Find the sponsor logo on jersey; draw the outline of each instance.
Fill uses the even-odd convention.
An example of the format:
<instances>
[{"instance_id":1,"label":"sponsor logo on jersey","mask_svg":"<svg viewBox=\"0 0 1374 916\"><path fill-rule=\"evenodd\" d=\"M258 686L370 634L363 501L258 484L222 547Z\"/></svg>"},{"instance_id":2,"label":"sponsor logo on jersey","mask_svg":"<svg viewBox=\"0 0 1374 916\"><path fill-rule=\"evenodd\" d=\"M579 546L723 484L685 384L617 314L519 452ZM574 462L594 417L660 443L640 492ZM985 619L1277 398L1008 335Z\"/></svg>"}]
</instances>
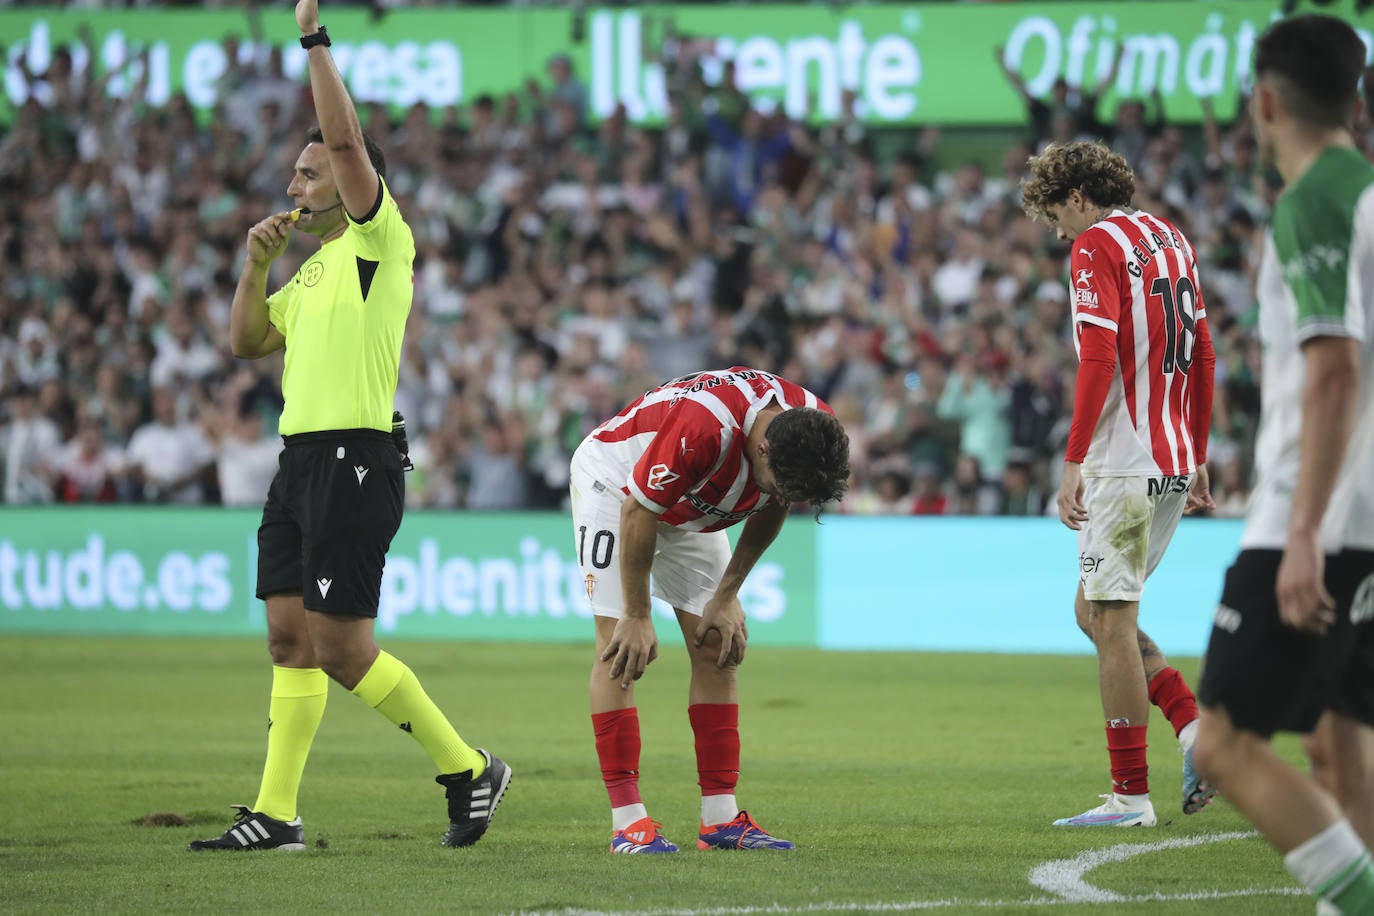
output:
<instances>
[{"instance_id":1,"label":"sponsor logo on jersey","mask_svg":"<svg viewBox=\"0 0 1374 916\"><path fill-rule=\"evenodd\" d=\"M1184 493L1188 491L1191 480L1191 475L1181 475L1177 476L1167 476L1149 479L1147 495L1151 497L1168 493Z\"/></svg>"},{"instance_id":2,"label":"sponsor logo on jersey","mask_svg":"<svg viewBox=\"0 0 1374 916\"><path fill-rule=\"evenodd\" d=\"M692 507L703 514L716 518L729 521L738 521L749 517L755 510L763 505L762 499L755 508L747 511L733 512L723 510L707 502L695 493L688 493L685 497Z\"/></svg>"},{"instance_id":3,"label":"sponsor logo on jersey","mask_svg":"<svg viewBox=\"0 0 1374 916\"><path fill-rule=\"evenodd\" d=\"M1320 270L1338 268L1347 258L1347 252L1337 245L1317 244L1291 258L1283 263L1283 273L1286 279L1290 281L1301 279Z\"/></svg>"},{"instance_id":4,"label":"sponsor logo on jersey","mask_svg":"<svg viewBox=\"0 0 1374 916\"><path fill-rule=\"evenodd\" d=\"M678 480L680 475L674 472L665 464L659 463L650 468L647 481L649 487L654 490L663 491L666 484Z\"/></svg>"},{"instance_id":5,"label":"sponsor logo on jersey","mask_svg":"<svg viewBox=\"0 0 1374 916\"><path fill-rule=\"evenodd\" d=\"M1098 308L1099 301L1097 293L1089 290L1079 289L1075 291L1075 301L1077 306L1086 309L1094 309Z\"/></svg>"},{"instance_id":6,"label":"sponsor logo on jersey","mask_svg":"<svg viewBox=\"0 0 1374 916\"><path fill-rule=\"evenodd\" d=\"M1078 269L1075 282L1076 286L1082 289L1091 289L1092 284L1091 281L1095 273L1086 269Z\"/></svg>"},{"instance_id":7,"label":"sponsor logo on jersey","mask_svg":"<svg viewBox=\"0 0 1374 916\"><path fill-rule=\"evenodd\" d=\"M1091 556L1084 553L1080 555L1080 567L1082 572L1085 576L1096 572L1100 567L1104 558L1103 556Z\"/></svg>"},{"instance_id":8,"label":"sponsor logo on jersey","mask_svg":"<svg viewBox=\"0 0 1374 916\"><path fill-rule=\"evenodd\" d=\"M1079 251L1091 261L1093 259L1097 249L1089 250L1085 248L1079 248Z\"/></svg>"}]
</instances>

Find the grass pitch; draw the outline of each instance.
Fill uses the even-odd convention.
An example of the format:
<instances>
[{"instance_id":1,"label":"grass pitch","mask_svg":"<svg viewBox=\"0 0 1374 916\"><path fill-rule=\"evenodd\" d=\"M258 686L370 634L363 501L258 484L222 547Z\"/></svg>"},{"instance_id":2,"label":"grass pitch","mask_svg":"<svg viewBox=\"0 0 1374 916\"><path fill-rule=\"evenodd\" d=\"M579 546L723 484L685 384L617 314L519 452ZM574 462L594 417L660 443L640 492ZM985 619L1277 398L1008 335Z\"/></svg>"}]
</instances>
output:
<instances>
[{"instance_id":1,"label":"grass pitch","mask_svg":"<svg viewBox=\"0 0 1374 916\"><path fill-rule=\"evenodd\" d=\"M263 645L247 640L14 637L0 638L0 812L0 910L7 913L296 912L375 913L645 912L686 916L775 912L956 912L1268 914L1313 912L1274 854L1223 800L1191 818L1178 812L1180 760L1170 728L1157 712L1151 724L1152 790L1161 823L1157 829L1065 830L1049 822L1089 808L1109 785L1093 658L853 653L756 648L742 669L743 804L771 831L799 844L794 853L697 852L693 838L699 816L692 738L686 715L687 664L670 627L660 626L663 653L637 688L645 744L641 787L651 812L684 851L674 856L610 856L608 811L594 751L585 692L591 647L440 643L387 643L418 675L467 740L507 758L515 778L487 836L474 847L454 851L437 845L446 823L443 797L420 746L334 684L299 797L309 849L299 854L191 854L187 841L220 833L231 820L230 803L253 803L262 759L270 670ZM188 826L143 826L146 816L177 814ZM1197 662L1176 659L1191 683ZM1294 741L1280 747L1296 760Z\"/></svg>"}]
</instances>

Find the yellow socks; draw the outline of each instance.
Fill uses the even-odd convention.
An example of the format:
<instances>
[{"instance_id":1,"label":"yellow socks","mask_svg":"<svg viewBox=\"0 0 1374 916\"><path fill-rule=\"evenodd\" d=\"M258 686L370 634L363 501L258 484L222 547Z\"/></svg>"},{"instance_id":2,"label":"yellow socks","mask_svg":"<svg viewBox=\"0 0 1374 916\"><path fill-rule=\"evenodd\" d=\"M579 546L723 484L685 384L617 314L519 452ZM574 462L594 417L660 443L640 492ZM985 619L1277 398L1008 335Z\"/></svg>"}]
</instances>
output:
<instances>
[{"instance_id":1,"label":"yellow socks","mask_svg":"<svg viewBox=\"0 0 1374 916\"><path fill-rule=\"evenodd\" d=\"M481 775L486 765L484 757L464 742L447 719L425 692L414 673L402 662L383 650L352 692L418 741L435 763L441 775L472 770L474 778Z\"/></svg>"},{"instance_id":2,"label":"yellow socks","mask_svg":"<svg viewBox=\"0 0 1374 916\"><path fill-rule=\"evenodd\" d=\"M297 816L297 794L306 760L325 709L329 679L320 668L299 669L274 666L269 715L268 747L259 795L252 809L277 820L290 821Z\"/></svg>"}]
</instances>

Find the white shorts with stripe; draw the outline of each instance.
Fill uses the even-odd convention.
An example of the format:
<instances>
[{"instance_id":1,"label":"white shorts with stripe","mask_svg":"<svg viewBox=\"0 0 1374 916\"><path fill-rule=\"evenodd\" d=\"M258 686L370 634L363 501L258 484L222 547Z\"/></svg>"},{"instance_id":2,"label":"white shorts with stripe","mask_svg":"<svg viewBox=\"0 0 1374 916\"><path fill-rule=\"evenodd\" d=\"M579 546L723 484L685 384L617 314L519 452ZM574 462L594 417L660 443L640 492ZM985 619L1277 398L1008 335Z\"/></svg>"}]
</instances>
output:
<instances>
[{"instance_id":1,"label":"white shorts with stripe","mask_svg":"<svg viewBox=\"0 0 1374 916\"><path fill-rule=\"evenodd\" d=\"M1085 598L1090 601L1140 601L1145 581L1158 565L1176 530L1185 508L1192 481L1192 475L1152 477L1085 477L1084 503L1088 518L1078 533L1080 576Z\"/></svg>"},{"instance_id":2,"label":"white shorts with stripe","mask_svg":"<svg viewBox=\"0 0 1374 916\"><path fill-rule=\"evenodd\" d=\"M620 514L623 501L627 498L618 485L597 476L579 447L572 460L570 483L575 551L591 608L596 616L620 619L624 609L620 569ZM659 523L651 574L651 594L673 607L699 616L720 582L732 552L726 531L694 532Z\"/></svg>"}]
</instances>

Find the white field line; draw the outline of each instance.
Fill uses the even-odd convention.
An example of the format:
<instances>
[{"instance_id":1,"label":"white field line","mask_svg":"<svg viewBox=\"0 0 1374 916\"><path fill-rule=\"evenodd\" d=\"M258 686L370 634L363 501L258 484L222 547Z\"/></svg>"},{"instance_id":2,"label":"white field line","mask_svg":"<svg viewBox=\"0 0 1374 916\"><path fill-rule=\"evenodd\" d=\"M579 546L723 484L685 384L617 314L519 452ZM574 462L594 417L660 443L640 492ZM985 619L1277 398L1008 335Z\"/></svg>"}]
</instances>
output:
<instances>
[{"instance_id":1,"label":"white field line","mask_svg":"<svg viewBox=\"0 0 1374 916\"><path fill-rule=\"evenodd\" d=\"M1252 831L1193 835L1147 843L1129 843L1103 848L1087 850L1071 858L1048 861L1033 868L1028 879L1033 886L1048 892L1065 901L1076 902L1118 902L1132 898L1088 884L1084 879L1085 873L1101 865L1117 862L1154 852L1250 838L1257 835Z\"/></svg>"},{"instance_id":2,"label":"white field line","mask_svg":"<svg viewBox=\"0 0 1374 916\"><path fill-rule=\"evenodd\" d=\"M1029 881L1037 887L1056 896L1039 896L1015 900L973 899L952 898L888 902L832 901L802 905L774 904L766 905L629 910L604 910L575 908L541 911L518 911L520 916L754 916L758 914L793 914L839 912L899 913L952 908L997 909L1012 907L1049 907L1073 903L1136 903L1215 900L1256 896L1305 896L1305 891L1296 887L1251 888L1226 891L1198 891L1170 894L1160 893L1124 895L1096 887L1083 880L1083 875L1098 866L1154 852L1255 837L1255 832L1229 832L1178 838L1149 843L1126 844L1086 851L1072 858L1046 862L1030 870Z\"/></svg>"},{"instance_id":3,"label":"white field line","mask_svg":"<svg viewBox=\"0 0 1374 916\"><path fill-rule=\"evenodd\" d=\"M779 904L748 906L658 909L646 910L602 910L575 908L556 910L527 910L515 911L521 916L754 916L758 914L794 914L835 912L898 913L954 908L971 909L995 909L1057 906L1088 901L1074 901L1058 898L1033 897L1015 900L973 899L956 898L894 902L834 901L802 905ZM1115 898L1114 903L1187 902L1259 896L1305 896L1305 891L1295 887L1275 887L1217 891L1203 891L1172 894L1157 893Z\"/></svg>"}]
</instances>

